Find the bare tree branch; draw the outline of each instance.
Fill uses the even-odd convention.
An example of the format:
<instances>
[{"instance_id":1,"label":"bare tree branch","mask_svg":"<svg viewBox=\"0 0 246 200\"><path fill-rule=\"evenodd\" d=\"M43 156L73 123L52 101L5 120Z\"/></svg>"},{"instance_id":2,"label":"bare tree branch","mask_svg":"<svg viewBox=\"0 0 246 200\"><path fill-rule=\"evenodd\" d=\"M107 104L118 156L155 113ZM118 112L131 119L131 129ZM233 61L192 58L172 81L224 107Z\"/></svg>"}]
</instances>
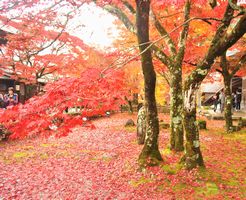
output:
<instances>
[{"instance_id":1,"label":"bare tree branch","mask_svg":"<svg viewBox=\"0 0 246 200\"><path fill-rule=\"evenodd\" d=\"M170 78L168 74L164 72L157 72L160 76L164 78L168 85L170 86Z\"/></svg>"},{"instance_id":2,"label":"bare tree branch","mask_svg":"<svg viewBox=\"0 0 246 200\"><path fill-rule=\"evenodd\" d=\"M122 0L122 2L128 9L132 14L136 14L136 11L132 5L126 0Z\"/></svg>"},{"instance_id":3,"label":"bare tree branch","mask_svg":"<svg viewBox=\"0 0 246 200\"><path fill-rule=\"evenodd\" d=\"M178 45L179 48L178 53L176 57L176 62L179 64L177 65L181 65L184 57L185 50L186 44L189 28L189 23L185 23L183 27L183 29L180 35L180 37ZM191 5L190 0L186 0L184 14L184 22L187 22L190 18L190 7Z\"/></svg>"},{"instance_id":4,"label":"bare tree branch","mask_svg":"<svg viewBox=\"0 0 246 200\"><path fill-rule=\"evenodd\" d=\"M236 67L232 70L231 75L232 77L240 70L243 65L245 65L246 61L246 52L241 58Z\"/></svg>"},{"instance_id":5,"label":"bare tree branch","mask_svg":"<svg viewBox=\"0 0 246 200\"><path fill-rule=\"evenodd\" d=\"M52 41L48 44L44 46L37 51L29 55L32 56L36 55L48 48L52 46L60 37L64 32L68 23L69 19L69 16L72 11L68 13L66 17L67 17L67 18L64 24L62 29Z\"/></svg>"},{"instance_id":6,"label":"bare tree branch","mask_svg":"<svg viewBox=\"0 0 246 200\"><path fill-rule=\"evenodd\" d=\"M122 10L115 6L109 5L107 5L103 7L107 11L120 19L128 30L133 33L136 34L136 28L132 22L131 22L127 16ZM158 46L154 45L155 41L153 44L150 41L150 46L146 49L151 48L152 48L153 53L154 52L156 57L163 63L168 66L168 63L171 61L168 57ZM166 35L162 37L164 38L168 37ZM146 45L144 44L139 44L142 45Z\"/></svg>"},{"instance_id":7,"label":"bare tree branch","mask_svg":"<svg viewBox=\"0 0 246 200\"><path fill-rule=\"evenodd\" d=\"M103 8L110 13L118 17L123 23L127 29L131 31L131 32L136 34L136 28L133 24L129 19L125 13L120 9L118 7L110 5L105 5Z\"/></svg>"},{"instance_id":8,"label":"bare tree branch","mask_svg":"<svg viewBox=\"0 0 246 200\"><path fill-rule=\"evenodd\" d=\"M183 11L179 11L181 12L177 12L169 15L161 16L158 18L161 19L172 17L179 14L183 13Z\"/></svg>"},{"instance_id":9,"label":"bare tree branch","mask_svg":"<svg viewBox=\"0 0 246 200\"><path fill-rule=\"evenodd\" d=\"M154 12L153 11L152 9L151 11L151 15L153 19L154 23L155 26L157 30L160 34L161 36L165 36L165 40L168 47L170 51L172 56L174 57L176 54L177 53L175 45L173 41L168 33L157 18Z\"/></svg>"}]
</instances>

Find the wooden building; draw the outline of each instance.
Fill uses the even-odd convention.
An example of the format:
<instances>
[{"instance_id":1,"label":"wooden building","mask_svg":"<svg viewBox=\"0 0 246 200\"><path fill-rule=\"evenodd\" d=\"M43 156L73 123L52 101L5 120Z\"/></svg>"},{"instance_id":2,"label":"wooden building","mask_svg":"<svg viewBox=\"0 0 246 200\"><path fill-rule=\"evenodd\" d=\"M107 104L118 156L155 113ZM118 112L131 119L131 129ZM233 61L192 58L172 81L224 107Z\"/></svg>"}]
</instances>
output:
<instances>
[{"instance_id":1,"label":"wooden building","mask_svg":"<svg viewBox=\"0 0 246 200\"><path fill-rule=\"evenodd\" d=\"M7 72L6 68L1 67L1 63L0 66L0 93L4 95L5 94L7 94L9 86L14 88L14 92L18 94L20 104L21 103L23 103L28 99L36 94L37 88L35 85L27 85L23 82L18 81L11 78L11 72ZM6 32L8 31L0 30L0 48L4 45L8 44L7 43L7 41L6 36L10 33Z\"/></svg>"},{"instance_id":2,"label":"wooden building","mask_svg":"<svg viewBox=\"0 0 246 200\"><path fill-rule=\"evenodd\" d=\"M198 93L198 106L206 106L213 105L214 101L212 97L217 93L221 92L224 88L223 78L220 72L215 72L213 77L217 78L217 82L216 80L212 83L202 83L200 89ZM239 95L241 92L241 111L245 111L246 113L246 78L245 74L240 74L242 75L234 75L234 76L231 81L231 92L234 93L239 92ZM235 49L230 51L228 49L227 54L227 59L230 65L233 66L237 66L239 61L245 53L245 51L244 51ZM215 68L217 64L217 69L220 69L220 59L218 59L215 63ZM246 67L246 63L245 65L241 68Z\"/></svg>"},{"instance_id":3,"label":"wooden building","mask_svg":"<svg viewBox=\"0 0 246 200\"><path fill-rule=\"evenodd\" d=\"M36 91L36 89L34 86L30 85L26 85L26 84L15 80L5 75L1 77L0 78L0 93L3 94L3 95L8 93L8 89L9 87L13 87L14 88L14 92L18 94L19 100L20 103L24 103L26 100L35 95Z\"/></svg>"}]
</instances>

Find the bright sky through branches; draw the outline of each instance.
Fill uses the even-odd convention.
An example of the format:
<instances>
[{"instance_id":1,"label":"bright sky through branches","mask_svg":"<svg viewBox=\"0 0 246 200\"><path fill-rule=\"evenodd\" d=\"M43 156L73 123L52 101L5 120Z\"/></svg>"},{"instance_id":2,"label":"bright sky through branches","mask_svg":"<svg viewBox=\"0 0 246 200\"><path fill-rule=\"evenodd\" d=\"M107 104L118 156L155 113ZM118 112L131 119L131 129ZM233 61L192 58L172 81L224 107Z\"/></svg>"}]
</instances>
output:
<instances>
[{"instance_id":1,"label":"bright sky through branches","mask_svg":"<svg viewBox=\"0 0 246 200\"><path fill-rule=\"evenodd\" d=\"M115 18L102 9L98 7L93 4L86 4L84 5L83 5L78 13L75 18L70 21L68 26L69 30L69 33L78 37L82 39L86 44L101 48L107 48L111 46L115 38L119 36L119 31L114 23L115 22Z\"/></svg>"},{"instance_id":2,"label":"bright sky through branches","mask_svg":"<svg viewBox=\"0 0 246 200\"><path fill-rule=\"evenodd\" d=\"M119 35L119 31L115 22L116 18L111 15L106 11L99 7L97 7L93 2L88 4L84 4L77 12L74 18L70 19L67 26L66 31L72 35L76 36L80 38L87 44L102 49L111 47L113 42ZM32 13L38 10L45 9L53 4L50 1L48 4L46 3L37 7L25 9L25 12L22 12L22 14L30 12ZM60 21L62 22L66 19L63 19L66 14L72 9L68 7L62 7L64 8L59 8L58 13L60 13ZM13 27L7 25L3 25L0 21L0 28L10 32L15 33L16 29ZM19 14L15 10L11 10L5 15L14 19ZM50 29L48 26L46 30Z\"/></svg>"}]
</instances>

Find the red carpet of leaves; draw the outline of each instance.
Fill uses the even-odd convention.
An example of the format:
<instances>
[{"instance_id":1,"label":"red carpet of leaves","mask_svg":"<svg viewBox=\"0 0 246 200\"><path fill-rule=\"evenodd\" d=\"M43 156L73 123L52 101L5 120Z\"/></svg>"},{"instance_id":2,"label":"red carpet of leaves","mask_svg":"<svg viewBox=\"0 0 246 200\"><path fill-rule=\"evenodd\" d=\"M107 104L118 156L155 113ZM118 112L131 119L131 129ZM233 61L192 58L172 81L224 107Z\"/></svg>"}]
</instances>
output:
<instances>
[{"instance_id":1,"label":"red carpet of leaves","mask_svg":"<svg viewBox=\"0 0 246 200\"><path fill-rule=\"evenodd\" d=\"M177 164L182 154L175 154L167 149L169 137L169 130L162 130L160 136L160 149L164 159L164 164L160 167L151 168L140 172L136 161L142 147L136 144L136 134L134 128L123 128L126 121L130 116L135 120L135 116L117 114L108 118L99 119L95 121L96 130L89 130L82 127L76 128L69 136L58 139L54 138L44 139L39 138L8 142L0 144L0 199L123 199L236 199L245 199L245 187L246 161L245 156L246 148L245 129L240 133L228 135L223 134L223 121L208 121L208 130L201 132L202 150L207 170L194 170L190 172L180 169L180 165ZM166 116L159 117L167 120Z\"/></svg>"}]
</instances>

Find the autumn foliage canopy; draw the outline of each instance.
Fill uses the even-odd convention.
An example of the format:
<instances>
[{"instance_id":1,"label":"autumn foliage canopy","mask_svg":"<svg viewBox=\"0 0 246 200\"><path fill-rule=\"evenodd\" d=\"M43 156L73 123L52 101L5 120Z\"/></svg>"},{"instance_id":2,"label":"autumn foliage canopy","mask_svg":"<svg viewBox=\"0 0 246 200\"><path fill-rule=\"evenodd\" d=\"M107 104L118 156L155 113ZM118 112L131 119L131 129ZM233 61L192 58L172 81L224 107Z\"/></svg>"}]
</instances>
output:
<instances>
[{"instance_id":1,"label":"autumn foliage canopy","mask_svg":"<svg viewBox=\"0 0 246 200\"><path fill-rule=\"evenodd\" d=\"M24 105L20 104L14 107L8 107L7 110L2 110L0 114L0 123L4 124L4 126L12 132L11 138L24 138L22 137L37 135L48 136L54 134L59 137L67 135L70 129L78 125L85 125L93 128L93 125L88 122L88 118L100 115L105 115L105 111L114 111L119 109L121 104L123 104L124 90L124 83L123 79L124 75L122 72L107 70L107 73L103 74L96 68L89 68L84 71L79 78L62 78L55 82L47 84L45 88L46 92L37 96L35 96L27 101ZM72 108L78 106L81 110L81 114L77 116L70 115L64 111L68 108Z\"/></svg>"}]
</instances>

